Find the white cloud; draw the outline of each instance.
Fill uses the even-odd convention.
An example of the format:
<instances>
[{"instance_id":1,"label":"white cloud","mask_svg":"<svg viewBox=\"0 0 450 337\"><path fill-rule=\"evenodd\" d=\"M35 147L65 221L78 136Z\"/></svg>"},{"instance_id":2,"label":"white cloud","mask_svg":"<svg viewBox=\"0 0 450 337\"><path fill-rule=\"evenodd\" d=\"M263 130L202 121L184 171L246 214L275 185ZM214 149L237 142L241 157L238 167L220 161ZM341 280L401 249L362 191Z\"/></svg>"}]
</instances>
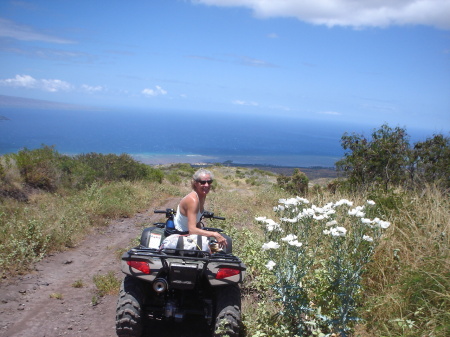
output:
<instances>
[{"instance_id":1,"label":"white cloud","mask_svg":"<svg viewBox=\"0 0 450 337\"><path fill-rule=\"evenodd\" d=\"M92 93L102 91L105 89L101 86L92 86L84 84L81 86L82 90Z\"/></svg>"},{"instance_id":2,"label":"white cloud","mask_svg":"<svg viewBox=\"0 0 450 337\"><path fill-rule=\"evenodd\" d=\"M62 44L66 44L75 43L72 41L43 33L41 33L36 31L32 28L28 26L17 24L12 21L5 19L0 18L0 37L4 37L11 38L23 41L38 41L52 43Z\"/></svg>"},{"instance_id":3,"label":"white cloud","mask_svg":"<svg viewBox=\"0 0 450 337\"><path fill-rule=\"evenodd\" d=\"M0 80L0 85L11 87L38 89L50 92L65 91L73 90L73 86L69 83L61 80L55 79L36 79L28 75L17 75L13 78Z\"/></svg>"},{"instance_id":4,"label":"white cloud","mask_svg":"<svg viewBox=\"0 0 450 337\"><path fill-rule=\"evenodd\" d=\"M277 110L289 111L293 111L292 110L290 107L282 105L271 105L273 106L269 106L269 108Z\"/></svg>"},{"instance_id":5,"label":"white cloud","mask_svg":"<svg viewBox=\"0 0 450 337\"><path fill-rule=\"evenodd\" d=\"M450 29L450 0L363 0L359 1L351 0L265 0L190 0L194 3L228 7L246 7L251 9L256 16L264 18L271 17L294 17L300 20L314 24L330 26L349 26L357 28L370 27L385 27L393 25L426 25L444 29Z\"/></svg>"},{"instance_id":6,"label":"white cloud","mask_svg":"<svg viewBox=\"0 0 450 337\"><path fill-rule=\"evenodd\" d=\"M260 105L256 102L252 101L234 100L232 103L236 105L251 106L258 106Z\"/></svg>"},{"instance_id":7,"label":"white cloud","mask_svg":"<svg viewBox=\"0 0 450 337\"><path fill-rule=\"evenodd\" d=\"M341 115L341 113L340 112L332 111L323 111L319 112L319 114L330 115Z\"/></svg>"},{"instance_id":8,"label":"white cloud","mask_svg":"<svg viewBox=\"0 0 450 337\"><path fill-rule=\"evenodd\" d=\"M147 96L153 96L166 95L167 93L167 91L161 88L161 87L157 85L156 87L155 85L155 89L145 88L147 89L142 90L142 94L146 95Z\"/></svg>"},{"instance_id":9,"label":"white cloud","mask_svg":"<svg viewBox=\"0 0 450 337\"><path fill-rule=\"evenodd\" d=\"M237 57L238 59L238 63L248 66L257 67L274 67L276 66L272 64L263 60L253 58L244 56L240 56L242 57Z\"/></svg>"},{"instance_id":10,"label":"white cloud","mask_svg":"<svg viewBox=\"0 0 450 337\"><path fill-rule=\"evenodd\" d=\"M0 80L0 83L5 86L15 87L19 87L32 88L36 87L38 81L32 77L28 75L17 75L15 76L17 77L8 79Z\"/></svg>"},{"instance_id":11,"label":"white cloud","mask_svg":"<svg viewBox=\"0 0 450 337\"><path fill-rule=\"evenodd\" d=\"M61 80L55 79L41 79L40 81L41 87L43 90L51 92L64 91L68 91L72 89L72 85L69 83Z\"/></svg>"}]
</instances>

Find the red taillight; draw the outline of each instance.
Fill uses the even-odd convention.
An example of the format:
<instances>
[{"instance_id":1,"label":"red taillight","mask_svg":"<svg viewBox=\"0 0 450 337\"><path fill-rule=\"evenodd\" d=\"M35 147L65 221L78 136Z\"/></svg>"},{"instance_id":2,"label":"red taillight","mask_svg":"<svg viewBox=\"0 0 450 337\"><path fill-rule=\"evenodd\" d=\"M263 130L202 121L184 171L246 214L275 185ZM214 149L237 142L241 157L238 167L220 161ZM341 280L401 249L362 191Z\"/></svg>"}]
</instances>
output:
<instances>
[{"instance_id":1,"label":"red taillight","mask_svg":"<svg viewBox=\"0 0 450 337\"><path fill-rule=\"evenodd\" d=\"M222 279L240 274L240 270L239 269L227 268L220 268L217 274L216 275L216 279Z\"/></svg>"},{"instance_id":2,"label":"red taillight","mask_svg":"<svg viewBox=\"0 0 450 337\"><path fill-rule=\"evenodd\" d=\"M144 261L128 260L127 263L129 266L142 272L145 274L150 274L150 268L147 262Z\"/></svg>"}]
</instances>

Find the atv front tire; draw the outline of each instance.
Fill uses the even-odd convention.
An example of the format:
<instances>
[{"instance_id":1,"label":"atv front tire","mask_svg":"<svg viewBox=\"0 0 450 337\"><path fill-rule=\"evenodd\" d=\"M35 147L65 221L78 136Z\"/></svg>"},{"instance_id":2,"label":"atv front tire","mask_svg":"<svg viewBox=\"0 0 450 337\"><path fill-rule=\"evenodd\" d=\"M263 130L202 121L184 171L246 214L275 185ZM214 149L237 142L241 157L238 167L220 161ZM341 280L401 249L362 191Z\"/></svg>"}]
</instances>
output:
<instances>
[{"instance_id":1,"label":"atv front tire","mask_svg":"<svg viewBox=\"0 0 450 337\"><path fill-rule=\"evenodd\" d=\"M238 337L241 324L241 304L240 289L238 285L230 285L226 286L220 287L216 290L216 318L213 336L216 337L222 337L226 336L233 337Z\"/></svg>"},{"instance_id":2,"label":"atv front tire","mask_svg":"<svg viewBox=\"0 0 450 337\"><path fill-rule=\"evenodd\" d=\"M143 319L143 312L142 308L144 295L141 289L139 280L128 275L124 279L121 286L116 311L116 332L119 337L142 337L143 329L144 324Z\"/></svg>"}]
</instances>

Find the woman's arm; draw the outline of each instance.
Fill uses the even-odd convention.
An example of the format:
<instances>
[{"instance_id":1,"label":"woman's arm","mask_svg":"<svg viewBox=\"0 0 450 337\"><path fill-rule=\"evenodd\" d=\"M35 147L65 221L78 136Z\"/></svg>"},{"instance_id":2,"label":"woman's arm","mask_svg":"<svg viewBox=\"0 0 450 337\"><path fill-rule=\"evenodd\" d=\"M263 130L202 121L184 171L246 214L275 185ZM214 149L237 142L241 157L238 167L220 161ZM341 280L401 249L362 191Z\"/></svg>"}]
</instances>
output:
<instances>
[{"instance_id":1,"label":"woman's arm","mask_svg":"<svg viewBox=\"0 0 450 337\"><path fill-rule=\"evenodd\" d=\"M185 212L188 219L188 229L190 234L200 235L210 237L214 237L219 244L220 248L227 245L227 241L220 233L212 231L207 231L197 227L197 216L200 207L198 199L190 196L182 201L185 205L181 205Z\"/></svg>"}]
</instances>

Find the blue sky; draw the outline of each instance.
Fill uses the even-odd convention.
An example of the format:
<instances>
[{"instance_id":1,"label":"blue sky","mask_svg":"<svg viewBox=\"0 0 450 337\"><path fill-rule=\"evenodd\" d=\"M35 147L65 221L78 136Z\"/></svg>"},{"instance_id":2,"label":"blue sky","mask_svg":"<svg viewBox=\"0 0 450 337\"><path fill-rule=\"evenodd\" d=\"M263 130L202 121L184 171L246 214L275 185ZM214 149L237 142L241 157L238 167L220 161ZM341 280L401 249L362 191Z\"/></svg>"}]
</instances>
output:
<instances>
[{"instance_id":1,"label":"blue sky","mask_svg":"<svg viewBox=\"0 0 450 337\"><path fill-rule=\"evenodd\" d=\"M386 122L391 126L418 127L445 133L450 130L450 0L309 0L149 0L145 1L39 0L28 1L4 0L0 2L0 94L99 107L111 107L127 109L162 109L240 114L269 114L292 115L307 119L360 122L376 127Z\"/></svg>"}]
</instances>

